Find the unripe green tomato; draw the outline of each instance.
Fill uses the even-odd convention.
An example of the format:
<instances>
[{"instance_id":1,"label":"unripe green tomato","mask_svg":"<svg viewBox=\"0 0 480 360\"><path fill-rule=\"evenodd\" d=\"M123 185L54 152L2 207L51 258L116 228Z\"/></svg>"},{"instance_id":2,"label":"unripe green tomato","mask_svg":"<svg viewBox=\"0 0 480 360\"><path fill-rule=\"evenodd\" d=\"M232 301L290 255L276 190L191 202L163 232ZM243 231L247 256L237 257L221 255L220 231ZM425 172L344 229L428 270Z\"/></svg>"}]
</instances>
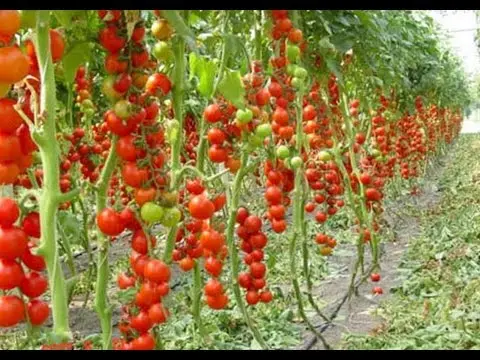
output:
<instances>
[{"instance_id":1,"label":"unripe green tomato","mask_svg":"<svg viewBox=\"0 0 480 360\"><path fill-rule=\"evenodd\" d=\"M81 104L81 106L85 109L92 108L93 110L94 106L93 102L89 99L84 99Z\"/></svg>"},{"instance_id":2,"label":"unripe green tomato","mask_svg":"<svg viewBox=\"0 0 480 360\"><path fill-rule=\"evenodd\" d=\"M382 154L378 149L374 149L371 151L371 155L375 158L378 159Z\"/></svg>"},{"instance_id":3,"label":"unripe green tomato","mask_svg":"<svg viewBox=\"0 0 480 360\"><path fill-rule=\"evenodd\" d=\"M180 127L180 124L178 120L175 119L171 119L166 125L167 134L166 135L168 142L171 144L175 143L176 139L177 139Z\"/></svg>"},{"instance_id":4,"label":"unripe green tomato","mask_svg":"<svg viewBox=\"0 0 480 360\"><path fill-rule=\"evenodd\" d=\"M91 117L95 114L95 110L92 108L87 108L83 111L85 115Z\"/></svg>"},{"instance_id":5,"label":"unripe green tomato","mask_svg":"<svg viewBox=\"0 0 480 360\"><path fill-rule=\"evenodd\" d=\"M155 58L160 61L165 61L165 62L171 59L173 54L173 53L168 43L164 41L158 41L154 46L152 50L152 52Z\"/></svg>"},{"instance_id":6,"label":"unripe green tomato","mask_svg":"<svg viewBox=\"0 0 480 360\"><path fill-rule=\"evenodd\" d=\"M327 151L320 151L318 154L318 159L325 162L329 161L333 159L333 157L331 153Z\"/></svg>"},{"instance_id":7,"label":"unripe green tomato","mask_svg":"<svg viewBox=\"0 0 480 360\"><path fill-rule=\"evenodd\" d=\"M181 211L176 207L171 207L173 208L169 208L165 209L163 219L161 220L161 224L166 227L173 227L178 224L181 218Z\"/></svg>"},{"instance_id":8,"label":"unripe green tomato","mask_svg":"<svg viewBox=\"0 0 480 360\"><path fill-rule=\"evenodd\" d=\"M245 111L241 109L238 109L236 113L236 117L241 124L246 124L250 122L253 118L253 114L251 110L250 109L246 109Z\"/></svg>"},{"instance_id":9,"label":"unripe green tomato","mask_svg":"<svg viewBox=\"0 0 480 360\"><path fill-rule=\"evenodd\" d=\"M162 207L151 202L146 202L141 208L141 216L142 220L146 222L151 224L160 222L163 219L165 211Z\"/></svg>"},{"instance_id":10,"label":"unripe green tomato","mask_svg":"<svg viewBox=\"0 0 480 360\"><path fill-rule=\"evenodd\" d=\"M288 147L284 145L281 145L277 147L276 152L277 157L283 160L287 159L290 155L290 151Z\"/></svg>"},{"instance_id":11,"label":"unripe green tomato","mask_svg":"<svg viewBox=\"0 0 480 360\"><path fill-rule=\"evenodd\" d=\"M36 10L17 10L20 12L21 20L21 27L22 29L35 28L36 24Z\"/></svg>"},{"instance_id":12,"label":"unripe green tomato","mask_svg":"<svg viewBox=\"0 0 480 360\"><path fill-rule=\"evenodd\" d=\"M258 147L263 144L263 141L264 139L256 135L255 135L250 138L250 142L254 147Z\"/></svg>"},{"instance_id":13,"label":"unripe green tomato","mask_svg":"<svg viewBox=\"0 0 480 360\"><path fill-rule=\"evenodd\" d=\"M288 64L287 67L286 71L288 75L293 76L295 74L295 70L296 70L298 66L294 64Z\"/></svg>"},{"instance_id":14,"label":"unripe green tomato","mask_svg":"<svg viewBox=\"0 0 480 360\"><path fill-rule=\"evenodd\" d=\"M293 157L292 157L290 161L290 164L293 169L297 169L301 167L303 163L303 161L301 157L297 156Z\"/></svg>"},{"instance_id":15,"label":"unripe green tomato","mask_svg":"<svg viewBox=\"0 0 480 360\"><path fill-rule=\"evenodd\" d=\"M270 124L266 123L256 126L258 127L255 130L255 135L262 139L264 139L272 134L272 128Z\"/></svg>"},{"instance_id":16,"label":"unripe green tomato","mask_svg":"<svg viewBox=\"0 0 480 360\"><path fill-rule=\"evenodd\" d=\"M115 79L113 76L108 76L110 77L106 77L103 83L102 90L103 94L111 101L114 101L118 99L122 96L120 93L116 92L113 86Z\"/></svg>"},{"instance_id":17,"label":"unripe green tomato","mask_svg":"<svg viewBox=\"0 0 480 360\"><path fill-rule=\"evenodd\" d=\"M291 85L295 88L298 89L302 88L304 84L303 85L303 80L299 78L295 77L293 77L291 81Z\"/></svg>"},{"instance_id":18,"label":"unripe green tomato","mask_svg":"<svg viewBox=\"0 0 480 360\"><path fill-rule=\"evenodd\" d=\"M114 111L116 115L122 119L125 119L129 117L130 115L130 103L126 100L120 100L118 101L117 101L114 107Z\"/></svg>"},{"instance_id":19,"label":"unripe green tomato","mask_svg":"<svg viewBox=\"0 0 480 360\"><path fill-rule=\"evenodd\" d=\"M287 57L289 61L293 63L297 61L300 54L300 50L298 46L292 45L288 45L287 48Z\"/></svg>"},{"instance_id":20,"label":"unripe green tomato","mask_svg":"<svg viewBox=\"0 0 480 360\"><path fill-rule=\"evenodd\" d=\"M305 79L308 77L308 73L306 69L302 67L298 66L295 70L294 75L296 77L304 80Z\"/></svg>"}]
</instances>

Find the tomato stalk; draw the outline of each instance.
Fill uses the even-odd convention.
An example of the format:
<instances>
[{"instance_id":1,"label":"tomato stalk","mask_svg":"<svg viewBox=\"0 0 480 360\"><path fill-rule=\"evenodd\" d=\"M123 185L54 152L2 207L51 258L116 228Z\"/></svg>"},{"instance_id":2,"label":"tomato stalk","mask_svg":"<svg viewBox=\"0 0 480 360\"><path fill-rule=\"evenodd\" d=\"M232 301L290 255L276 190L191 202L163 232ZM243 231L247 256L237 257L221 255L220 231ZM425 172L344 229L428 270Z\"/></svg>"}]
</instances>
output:
<instances>
[{"instance_id":1,"label":"tomato stalk","mask_svg":"<svg viewBox=\"0 0 480 360\"><path fill-rule=\"evenodd\" d=\"M295 171L293 195L293 233L290 239L289 248L289 256L290 274L299 313L309 330L313 332L317 338L321 340L326 349L330 347L325 340L321 333L317 331L315 327L308 318L305 312L302 296L296 272L296 261L297 263L296 250L297 238L302 239L304 235L303 226L304 200L304 185L303 166L299 166ZM303 88L297 92L295 106L296 104L296 138L295 140L297 156L301 155L304 140L302 118Z\"/></svg>"},{"instance_id":2,"label":"tomato stalk","mask_svg":"<svg viewBox=\"0 0 480 360\"><path fill-rule=\"evenodd\" d=\"M238 283L239 267L239 263L238 250L236 246L234 234L237 212L239 204L241 187L244 177L248 172L247 161L248 163L248 152L244 149L241 156L241 165L235 176L231 191L232 196L229 202L229 216L227 226L226 238L231 268L231 278L235 299L238 306L239 306L248 327L254 338L263 349L267 349L268 346L262 337L260 333L252 321L243 300L240 287Z\"/></svg>"},{"instance_id":3,"label":"tomato stalk","mask_svg":"<svg viewBox=\"0 0 480 360\"><path fill-rule=\"evenodd\" d=\"M102 331L102 348L105 350L111 349L112 329L112 310L108 300L107 288L109 277L109 269L108 254L110 242L108 238L104 236L100 229L97 228L98 240L97 275L95 293L95 309L99 317ZM112 137L111 145L107 159L103 168L99 179L97 183L96 202L96 214L100 213L107 205L107 193L109 182L114 172L117 161L117 155L115 149L118 137Z\"/></svg>"},{"instance_id":4,"label":"tomato stalk","mask_svg":"<svg viewBox=\"0 0 480 360\"><path fill-rule=\"evenodd\" d=\"M49 22L50 18L50 11L40 10L36 14L36 30L35 45L41 76L41 100L39 117L43 119L42 127L34 131L32 135L38 146L44 172L43 187L39 202L41 234L41 243L38 249L38 253L44 256L47 268L51 298L53 322L53 333L55 340L60 342L67 340L71 337L68 308L66 284L62 268L60 264L56 230L58 205L68 196L62 196L59 185L59 156L60 151L56 137L56 130L55 121L57 104L56 93L55 75L50 50Z\"/></svg>"},{"instance_id":5,"label":"tomato stalk","mask_svg":"<svg viewBox=\"0 0 480 360\"><path fill-rule=\"evenodd\" d=\"M175 64L172 94L173 92L173 108L175 117L178 122L178 129L179 129L171 150L171 185L177 184L177 178L179 175L181 164L181 148L183 144L183 125L184 121L183 104L185 88L185 41L182 36L177 35L175 43L173 45L173 49ZM168 234L163 259L165 263L170 264L172 260L172 255L175 245L175 238L178 226L172 226Z\"/></svg>"}]
</instances>

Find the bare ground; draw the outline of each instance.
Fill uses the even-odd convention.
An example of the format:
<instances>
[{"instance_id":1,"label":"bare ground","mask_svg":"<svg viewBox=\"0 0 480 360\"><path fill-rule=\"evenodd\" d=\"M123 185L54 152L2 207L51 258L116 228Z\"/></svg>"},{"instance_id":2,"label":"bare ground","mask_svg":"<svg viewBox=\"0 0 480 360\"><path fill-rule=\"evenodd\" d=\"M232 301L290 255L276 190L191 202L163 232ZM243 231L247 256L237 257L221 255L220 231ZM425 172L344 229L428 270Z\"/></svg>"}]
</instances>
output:
<instances>
[{"instance_id":1,"label":"bare ground","mask_svg":"<svg viewBox=\"0 0 480 360\"><path fill-rule=\"evenodd\" d=\"M381 258L380 262L382 279L378 285L382 287L384 292L383 296L372 296L372 282L366 282L358 287L358 296L352 296L350 300L344 303L331 325L325 329L325 323L320 317L314 317L312 321L322 333L328 345L333 349L341 347L342 335L350 333L361 334L373 333L382 327L382 319L374 314L374 310L378 307L380 302L385 300L392 296L396 288L401 285L401 278L398 270L409 243L421 234L421 229L418 218L407 213L408 208L415 207L421 210L425 210L435 207L441 199L441 191L437 185L446 164L451 158L451 154L441 158L428 170L425 182L417 196L409 196L403 197L388 206L384 214L384 219L389 229L394 235L394 241L381 244ZM350 281L350 276L356 260L356 248L352 245L342 246L344 250L331 257L332 274L323 282L321 286L313 291L315 297L330 305L322 309L323 313L329 315L336 309L347 293ZM306 331L304 335L304 343L296 349L322 350L324 347L311 332ZM370 259L366 255L366 264Z\"/></svg>"}]
</instances>

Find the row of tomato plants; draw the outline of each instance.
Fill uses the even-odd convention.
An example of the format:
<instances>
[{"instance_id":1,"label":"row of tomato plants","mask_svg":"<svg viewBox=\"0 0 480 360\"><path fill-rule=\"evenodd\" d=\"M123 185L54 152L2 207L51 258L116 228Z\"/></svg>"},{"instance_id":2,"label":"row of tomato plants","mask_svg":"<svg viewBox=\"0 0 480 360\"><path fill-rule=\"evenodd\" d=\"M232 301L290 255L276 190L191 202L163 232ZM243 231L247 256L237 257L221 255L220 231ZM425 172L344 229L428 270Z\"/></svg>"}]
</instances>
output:
<instances>
[{"instance_id":1,"label":"row of tomato plants","mask_svg":"<svg viewBox=\"0 0 480 360\"><path fill-rule=\"evenodd\" d=\"M66 42L60 32L49 28L50 13L46 10L32 13L0 10L1 65L4 70L0 75L2 94L0 113L0 182L4 187L27 188L23 199L2 198L0 206L0 305L0 325L7 328L25 320L31 329L44 324L50 313L47 303L37 298L50 288L53 325L51 343L61 343L71 338L68 313L68 286L60 261L61 240L56 229L58 211L68 211L90 190L95 194L97 258L94 306L101 323L103 349L153 349L161 343L157 329L170 315L162 300L169 294L172 262L186 272L193 271L192 308L196 329L204 335L201 312L203 304L220 311L228 306L232 294L254 339L264 348L268 346L247 307L275 301L268 286L265 247L269 241L281 239L273 234L287 234L289 243L289 270L299 314L312 332L322 338L306 314L298 273L297 247L301 244L303 274L308 288L308 304L325 319L312 295L308 241L316 241L322 255L329 256L337 245L334 235L319 231L312 240L306 235L312 222L323 224L347 204L354 216L358 256L350 281L350 296L357 280L380 282L379 252L380 224L386 185L399 178L408 180L421 176L427 159L458 135L462 119L460 110L436 106L433 99L416 98L414 112L398 115L398 105L394 90L388 96L381 92L361 101L342 90L338 78L331 73L325 82L308 69L312 55L318 67L319 56L310 53L295 11L275 10L267 12L272 21L269 67L259 59L249 60L248 72L239 80L226 66L227 41L223 44L218 73L214 75L202 117L185 113L187 58L209 65L209 61L187 51L188 11L155 11L150 33L156 40L150 56L145 40L145 21L122 10L97 11L102 23L97 42L106 51L102 92L111 105L99 119L91 83L96 81L84 65L77 69L75 80L77 127L68 135L57 136L58 117L54 66L62 59ZM110 277L108 260L109 246L119 236L128 236L131 245L130 268L117 275L118 288L130 293L119 324L121 339L112 339L112 309L107 292ZM265 210L252 209L242 196L242 187L255 182L264 195ZM34 37L24 42L25 54L15 42L21 21L34 23ZM342 66L345 73L355 60L351 52L344 54ZM371 250L373 262L365 269L365 247ZM34 167L32 153L39 151L42 167ZM23 203L32 198L39 211L33 211ZM256 55L262 54L262 41L257 41ZM374 286L373 293L382 294L382 287ZM229 279L221 275L227 265ZM157 236L161 225L165 236ZM71 189L75 179L80 185Z\"/></svg>"}]
</instances>

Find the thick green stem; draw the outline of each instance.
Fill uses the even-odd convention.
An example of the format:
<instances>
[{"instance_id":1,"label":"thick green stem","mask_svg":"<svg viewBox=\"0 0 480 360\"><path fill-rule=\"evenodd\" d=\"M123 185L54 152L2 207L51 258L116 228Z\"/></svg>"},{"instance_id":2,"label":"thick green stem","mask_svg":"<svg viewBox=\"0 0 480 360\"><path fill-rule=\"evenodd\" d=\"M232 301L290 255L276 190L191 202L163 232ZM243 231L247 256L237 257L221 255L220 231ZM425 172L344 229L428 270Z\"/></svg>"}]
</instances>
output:
<instances>
[{"instance_id":1,"label":"thick green stem","mask_svg":"<svg viewBox=\"0 0 480 360\"><path fill-rule=\"evenodd\" d=\"M171 184L177 184L177 178L181 165L181 150L183 143L183 134L184 122L183 105L185 86L185 41L181 36L177 36L176 41L173 47L175 62L173 94L173 102L174 114L179 124L179 130L175 141L172 145L171 154ZM175 244L175 238L177 230L177 226L173 226L170 230L167 239L163 260L167 263L171 263L171 259Z\"/></svg>"},{"instance_id":2,"label":"thick green stem","mask_svg":"<svg viewBox=\"0 0 480 360\"><path fill-rule=\"evenodd\" d=\"M249 315L243 300L240 287L238 283L239 267L239 262L238 251L235 242L234 233L237 211L239 205L240 193L242 181L246 173L245 170L248 159L248 152L243 151L241 157L241 166L235 177L232 189L232 196L229 203L230 214L228 220L226 237L231 267L231 278L235 299L243 315L249 329L255 339L262 348L267 349L268 347L258 330L253 323Z\"/></svg>"},{"instance_id":3,"label":"thick green stem","mask_svg":"<svg viewBox=\"0 0 480 360\"><path fill-rule=\"evenodd\" d=\"M296 242L297 238L302 239L304 235L303 226L303 206L304 180L303 169L300 165L295 171L295 175L293 195L293 233L291 237L289 246L290 268L290 275L297 303L299 313L306 325L322 342L327 349L329 347L321 333L317 331L305 313L302 296L297 276L296 266L297 260ZM301 155L303 144L302 104L303 100L303 93L301 90L297 93L296 104L296 148L297 156Z\"/></svg>"},{"instance_id":4,"label":"thick green stem","mask_svg":"<svg viewBox=\"0 0 480 360\"><path fill-rule=\"evenodd\" d=\"M53 64L50 53L50 44L49 27L50 13L46 10L38 10L37 15L35 45L41 76L41 96L40 115L43 119L43 125L41 130L36 130L34 138L39 148L44 175L43 182L43 188L39 202L40 222L42 231L39 252L45 259L48 273L53 321L53 334L57 341L61 342L71 338L68 316L68 300L64 275L60 263L57 243L56 218L60 195L59 178L59 155L60 151L56 137L55 119L56 115L56 88Z\"/></svg>"},{"instance_id":5,"label":"thick green stem","mask_svg":"<svg viewBox=\"0 0 480 360\"><path fill-rule=\"evenodd\" d=\"M256 60L261 62L262 60L262 10L254 10L255 22L255 58Z\"/></svg>"},{"instance_id":6,"label":"thick green stem","mask_svg":"<svg viewBox=\"0 0 480 360\"><path fill-rule=\"evenodd\" d=\"M112 310L108 301L107 289L109 277L109 264L108 259L109 239L104 236L99 228L97 231L98 237L97 279L95 293L95 309L99 317L102 331L102 347L105 351L111 349L112 327ZM117 161L117 157L115 149L117 137L112 138L111 148L97 185L96 202L96 212L97 214L107 206L107 193L109 182L114 172Z\"/></svg>"}]
</instances>

